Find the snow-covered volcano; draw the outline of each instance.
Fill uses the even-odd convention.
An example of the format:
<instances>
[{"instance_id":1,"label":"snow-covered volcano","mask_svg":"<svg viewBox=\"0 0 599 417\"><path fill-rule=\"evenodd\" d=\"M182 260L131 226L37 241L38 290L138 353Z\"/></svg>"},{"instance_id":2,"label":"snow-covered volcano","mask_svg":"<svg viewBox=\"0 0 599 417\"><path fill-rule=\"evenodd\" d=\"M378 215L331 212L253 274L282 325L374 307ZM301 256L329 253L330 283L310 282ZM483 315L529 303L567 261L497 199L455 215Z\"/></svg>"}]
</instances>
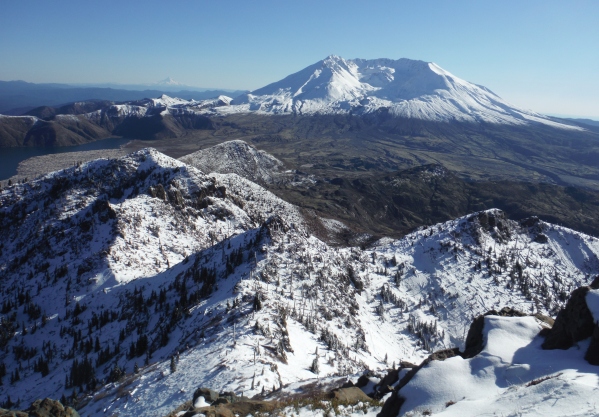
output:
<instances>
[{"instance_id":1,"label":"snow-covered volcano","mask_svg":"<svg viewBox=\"0 0 599 417\"><path fill-rule=\"evenodd\" d=\"M557 123L542 115L513 106L486 88L460 79L434 63L408 59L376 59L372 60L358 59L349 60L332 55L325 59L283 79L235 99L233 104L240 105L228 110L240 110L279 114L284 113L305 114L370 113L384 109L396 116L444 122L452 121L521 124L535 122L571 128L567 125Z\"/></svg>"}]
</instances>

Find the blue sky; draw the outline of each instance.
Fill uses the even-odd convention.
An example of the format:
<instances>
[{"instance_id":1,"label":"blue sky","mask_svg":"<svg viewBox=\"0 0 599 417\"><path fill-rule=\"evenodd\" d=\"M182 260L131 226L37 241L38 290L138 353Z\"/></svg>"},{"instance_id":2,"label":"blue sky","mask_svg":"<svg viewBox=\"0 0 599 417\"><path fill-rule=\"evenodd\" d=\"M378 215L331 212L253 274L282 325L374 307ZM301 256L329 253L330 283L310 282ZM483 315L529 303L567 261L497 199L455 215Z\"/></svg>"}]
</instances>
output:
<instances>
[{"instance_id":1,"label":"blue sky","mask_svg":"<svg viewBox=\"0 0 599 417\"><path fill-rule=\"evenodd\" d=\"M0 80L20 79L32 82L83 83L88 82L151 83L170 76L181 83L203 87L242 89L256 89L334 54L347 58L408 58L432 61L461 78L486 86L513 104L545 113L599 118L599 1L506 0L496 1L387 1L285 0L273 1L247 0L175 1L68 1L2 0L0 8Z\"/></svg>"}]
</instances>

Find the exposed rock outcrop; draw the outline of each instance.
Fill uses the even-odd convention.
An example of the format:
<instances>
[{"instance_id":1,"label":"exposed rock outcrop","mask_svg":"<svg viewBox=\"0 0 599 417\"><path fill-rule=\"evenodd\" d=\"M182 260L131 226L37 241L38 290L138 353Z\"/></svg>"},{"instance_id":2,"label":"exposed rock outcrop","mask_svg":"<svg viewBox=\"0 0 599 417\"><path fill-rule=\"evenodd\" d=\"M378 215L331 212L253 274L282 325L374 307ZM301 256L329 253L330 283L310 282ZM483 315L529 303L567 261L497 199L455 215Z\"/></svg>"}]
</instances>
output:
<instances>
[{"instance_id":1,"label":"exposed rock outcrop","mask_svg":"<svg viewBox=\"0 0 599 417\"><path fill-rule=\"evenodd\" d=\"M79 417L79 413L71 407L65 407L59 401L47 398L35 401L27 410L23 411L0 409L0 417Z\"/></svg>"},{"instance_id":2,"label":"exposed rock outcrop","mask_svg":"<svg viewBox=\"0 0 599 417\"><path fill-rule=\"evenodd\" d=\"M590 289L595 289L599 288L598 284L596 279L591 286L582 287L578 288L572 292L565 308L561 309L550 332L547 335L545 341L542 346L545 349L567 349L571 347L576 343L592 336L595 328L593 317L586 303L586 296Z\"/></svg>"},{"instance_id":3,"label":"exposed rock outcrop","mask_svg":"<svg viewBox=\"0 0 599 417\"><path fill-rule=\"evenodd\" d=\"M552 329L547 333L545 341L542 346L545 349L568 349L580 341L590 337L591 341L584 358L592 365L599 365L599 325L596 323L587 303L587 296L590 290L594 290L599 289L599 276L594 279L590 286L580 287L573 291L565 307L559 312Z\"/></svg>"},{"instance_id":4,"label":"exposed rock outcrop","mask_svg":"<svg viewBox=\"0 0 599 417\"><path fill-rule=\"evenodd\" d=\"M219 398L219 394L215 391L208 388L200 387L194 392L193 397L193 403L195 404L197 399L200 397L204 397L206 403L212 404L214 402Z\"/></svg>"}]
</instances>

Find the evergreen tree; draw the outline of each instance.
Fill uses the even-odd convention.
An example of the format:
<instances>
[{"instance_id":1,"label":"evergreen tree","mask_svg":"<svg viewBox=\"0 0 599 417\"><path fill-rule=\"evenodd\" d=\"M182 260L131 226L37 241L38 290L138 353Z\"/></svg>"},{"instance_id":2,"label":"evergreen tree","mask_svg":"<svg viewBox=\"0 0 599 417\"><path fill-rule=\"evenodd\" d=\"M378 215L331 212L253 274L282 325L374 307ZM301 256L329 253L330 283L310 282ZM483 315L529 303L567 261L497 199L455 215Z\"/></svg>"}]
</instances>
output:
<instances>
[{"instance_id":1,"label":"evergreen tree","mask_svg":"<svg viewBox=\"0 0 599 417\"><path fill-rule=\"evenodd\" d=\"M175 358L173 355L171 358L170 367L171 373L177 372L176 371L176 363Z\"/></svg>"},{"instance_id":2,"label":"evergreen tree","mask_svg":"<svg viewBox=\"0 0 599 417\"><path fill-rule=\"evenodd\" d=\"M121 379L124 375L124 373L118 365L116 362L115 365L111 371L110 376L109 374L108 382L116 382Z\"/></svg>"}]
</instances>

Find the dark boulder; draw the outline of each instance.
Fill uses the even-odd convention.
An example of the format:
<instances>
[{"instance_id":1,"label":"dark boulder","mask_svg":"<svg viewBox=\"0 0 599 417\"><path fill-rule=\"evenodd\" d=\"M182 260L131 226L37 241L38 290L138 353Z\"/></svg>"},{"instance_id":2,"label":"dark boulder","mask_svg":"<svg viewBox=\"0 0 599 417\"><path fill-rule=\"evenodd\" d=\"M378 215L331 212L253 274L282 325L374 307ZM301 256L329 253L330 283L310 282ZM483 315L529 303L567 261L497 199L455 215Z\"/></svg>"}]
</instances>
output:
<instances>
[{"instance_id":1,"label":"dark boulder","mask_svg":"<svg viewBox=\"0 0 599 417\"><path fill-rule=\"evenodd\" d=\"M355 385L355 387L362 389L365 393L371 397L373 397L375 393L375 387L380 379L380 375L377 374L369 370L368 370L362 375L361 375ZM376 378L374 381L370 378Z\"/></svg>"},{"instance_id":2,"label":"dark boulder","mask_svg":"<svg viewBox=\"0 0 599 417\"><path fill-rule=\"evenodd\" d=\"M543 349L568 349L576 343L593 335L595 324L591 313L586 302L586 296L591 287L580 287L572 292L569 300L564 308L560 310L551 331L549 331L543 344Z\"/></svg>"},{"instance_id":3,"label":"dark boulder","mask_svg":"<svg viewBox=\"0 0 599 417\"><path fill-rule=\"evenodd\" d=\"M376 393L375 394L375 398L379 399L393 390L392 385L398 381L401 368L399 369L393 369L389 370L387 374L383 377L377 387Z\"/></svg>"},{"instance_id":4,"label":"dark boulder","mask_svg":"<svg viewBox=\"0 0 599 417\"><path fill-rule=\"evenodd\" d=\"M355 385L356 387L361 388L367 386L370 381L370 379L365 375L361 375Z\"/></svg>"},{"instance_id":5,"label":"dark boulder","mask_svg":"<svg viewBox=\"0 0 599 417\"><path fill-rule=\"evenodd\" d=\"M214 406L216 406L220 404L229 404L231 403L228 399L223 397L220 397L214 401L211 405Z\"/></svg>"},{"instance_id":6,"label":"dark boulder","mask_svg":"<svg viewBox=\"0 0 599 417\"><path fill-rule=\"evenodd\" d=\"M475 356L483 350L484 346L483 333L484 323L484 319L487 314L492 313L497 313L493 310L484 315L480 315L474 319L469 329L466 339L465 345L465 349L463 354L464 358L470 358Z\"/></svg>"},{"instance_id":7,"label":"dark boulder","mask_svg":"<svg viewBox=\"0 0 599 417\"><path fill-rule=\"evenodd\" d=\"M157 198L162 200L166 200L167 196L166 191L163 185L162 184L158 184L158 185L149 187L149 193L153 198Z\"/></svg>"},{"instance_id":8,"label":"dark boulder","mask_svg":"<svg viewBox=\"0 0 599 417\"><path fill-rule=\"evenodd\" d=\"M219 394L219 399L225 399L230 403L234 403L240 401L240 398L233 392L226 391Z\"/></svg>"},{"instance_id":9,"label":"dark boulder","mask_svg":"<svg viewBox=\"0 0 599 417\"><path fill-rule=\"evenodd\" d=\"M395 392L385 401L381 410L377 415L377 417L397 417L399 413L401 407L405 401L405 398L399 395L398 395L397 391L393 391Z\"/></svg>"},{"instance_id":10,"label":"dark boulder","mask_svg":"<svg viewBox=\"0 0 599 417\"><path fill-rule=\"evenodd\" d=\"M346 388L353 387L355 386L353 382L350 380L348 380L348 381L344 383L341 387L342 388Z\"/></svg>"}]
</instances>

